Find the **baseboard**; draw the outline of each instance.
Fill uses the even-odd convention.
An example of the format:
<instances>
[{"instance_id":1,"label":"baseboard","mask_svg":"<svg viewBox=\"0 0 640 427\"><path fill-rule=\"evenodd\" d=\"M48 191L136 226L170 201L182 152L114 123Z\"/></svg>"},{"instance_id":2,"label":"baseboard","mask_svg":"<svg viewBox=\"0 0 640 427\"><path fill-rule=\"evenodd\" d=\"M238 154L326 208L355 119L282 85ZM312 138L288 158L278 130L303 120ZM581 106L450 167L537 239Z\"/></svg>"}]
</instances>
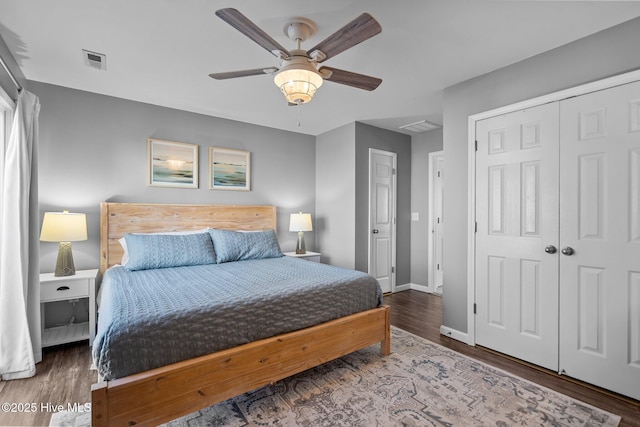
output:
<instances>
[{"instance_id":1,"label":"baseboard","mask_svg":"<svg viewBox=\"0 0 640 427\"><path fill-rule=\"evenodd\" d=\"M394 292L398 292L405 291L411 289L411 285L409 282L408 284L398 285L395 286Z\"/></svg>"},{"instance_id":2,"label":"baseboard","mask_svg":"<svg viewBox=\"0 0 640 427\"><path fill-rule=\"evenodd\" d=\"M471 342L467 333L464 333L448 327L441 325L440 330L440 335L444 335L462 342L469 345L473 345L473 343Z\"/></svg>"},{"instance_id":3,"label":"baseboard","mask_svg":"<svg viewBox=\"0 0 640 427\"><path fill-rule=\"evenodd\" d=\"M426 293L433 293L427 285L423 285L411 283L409 284L410 288L410 289Z\"/></svg>"},{"instance_id":4,"label":"baseboard","mask_svg":"<svg viewBox=\"0 0 640 427\"><path fill-rule=\"evenodd\" d=\"M409 289L427 293L431 293L431 292L428 286L412 283L408 283L406 284L400 285L396 285L394 293L395 292L397 292L409 290Z\"/></svg>"}]
</instances>

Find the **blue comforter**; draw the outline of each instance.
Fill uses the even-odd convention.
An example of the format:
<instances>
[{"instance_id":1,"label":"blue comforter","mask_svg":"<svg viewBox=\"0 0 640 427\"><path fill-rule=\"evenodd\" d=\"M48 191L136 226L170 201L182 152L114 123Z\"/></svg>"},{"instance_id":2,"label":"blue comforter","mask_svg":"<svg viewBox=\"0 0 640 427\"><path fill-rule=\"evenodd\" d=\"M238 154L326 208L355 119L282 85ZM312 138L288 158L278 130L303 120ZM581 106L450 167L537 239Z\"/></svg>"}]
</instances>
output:
<instances>
[{"instance_id":1,"label":"blue comforter","mask_svg":"<svg viewBox=\"0 0 640 427\"><path fill-rule=\"evenodd\" d=\"M286 257L215 264L136 271L130 272L117 265L106 271L102 284L97 335L93 345L93 356L100 375L107 381L261 339L300 329L379 306L383 300L379 283L373 277L358 271Z\"/></svg>"}]
</instances>

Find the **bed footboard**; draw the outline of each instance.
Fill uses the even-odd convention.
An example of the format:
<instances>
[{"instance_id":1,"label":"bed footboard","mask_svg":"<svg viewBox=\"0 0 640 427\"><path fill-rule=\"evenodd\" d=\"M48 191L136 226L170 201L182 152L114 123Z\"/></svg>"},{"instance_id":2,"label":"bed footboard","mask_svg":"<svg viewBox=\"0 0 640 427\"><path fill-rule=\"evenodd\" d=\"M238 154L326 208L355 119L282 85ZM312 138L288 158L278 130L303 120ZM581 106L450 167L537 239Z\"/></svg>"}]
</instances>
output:
<instances>
[{"instance_id":1,"label":"bed footboard","mask_svg":"<svg viewBox=\"0 0 640 427\"><path fill-rule=\"evenodd\" d=\"M254 389L282 379L379 342L382 354L390 355L390 307L384 306L341 318L319 325L251 343L111 381L98 383L92 387L92 426L132 426L155 425L169 421Z\"/></svg>"}]
</instances>

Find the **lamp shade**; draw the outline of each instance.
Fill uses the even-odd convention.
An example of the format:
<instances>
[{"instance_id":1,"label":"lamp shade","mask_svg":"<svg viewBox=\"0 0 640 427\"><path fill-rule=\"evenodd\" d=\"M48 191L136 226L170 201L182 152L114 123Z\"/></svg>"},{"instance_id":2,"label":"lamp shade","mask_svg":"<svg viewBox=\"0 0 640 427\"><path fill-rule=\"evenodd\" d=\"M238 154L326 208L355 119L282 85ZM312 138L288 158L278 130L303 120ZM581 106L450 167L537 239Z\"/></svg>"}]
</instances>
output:
<instances>
[{"instance_id":1,"label":"lamp shade","mask_svg":"<svg viewBox=\"0 0 640 427\"><path fill-rule=\"evenodd\" d=\"M67 242L87 240L86 214L82 213L70 213L66 211L64 212L45 212L42 225L40 240L48 242Z\"/></svg>"},{"instance_id":2,"label":"lamp shade","mask_svg":"<svg viewBox=\"0 0 640 427\"><path fill-rule=\"evenodd\" d=\"M293 231L297 232L302 231L312 231L312 226L311 215L308 213L299 213L295 214L291 214L290 218L290 222L289 231Z\"/></svg>"}]
</instances>

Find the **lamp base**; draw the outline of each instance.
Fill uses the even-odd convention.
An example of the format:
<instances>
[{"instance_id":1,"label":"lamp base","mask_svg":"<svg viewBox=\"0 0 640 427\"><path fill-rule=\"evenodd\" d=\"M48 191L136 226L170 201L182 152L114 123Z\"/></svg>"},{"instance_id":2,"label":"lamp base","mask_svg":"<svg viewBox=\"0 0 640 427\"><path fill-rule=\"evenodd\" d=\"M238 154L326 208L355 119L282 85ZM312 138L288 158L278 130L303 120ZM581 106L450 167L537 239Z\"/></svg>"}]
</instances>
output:
<instances>
[{"instance_id":1,"label":"lamp base","mask_svg":"<svg viewBox=\"0 0 640 427\"><path fill-rule=\"evenodd\" d=\"M297 253L295 254L306 254L306 251L304 237L304 232L300 231L298 233L298 238L295 252Z\"/></svg>"},{"instance_id":2,"label":"lamp base","mask_svg":"<svg viewBox=\"0 0 640 427\"><path fill-rule=\"evenodd\" d=\"M75 275L75 269L73 260L71 242L60 242L59 247L56 266L54 274L55 277L68 276Z\"/></svg>"}]
</instances>

